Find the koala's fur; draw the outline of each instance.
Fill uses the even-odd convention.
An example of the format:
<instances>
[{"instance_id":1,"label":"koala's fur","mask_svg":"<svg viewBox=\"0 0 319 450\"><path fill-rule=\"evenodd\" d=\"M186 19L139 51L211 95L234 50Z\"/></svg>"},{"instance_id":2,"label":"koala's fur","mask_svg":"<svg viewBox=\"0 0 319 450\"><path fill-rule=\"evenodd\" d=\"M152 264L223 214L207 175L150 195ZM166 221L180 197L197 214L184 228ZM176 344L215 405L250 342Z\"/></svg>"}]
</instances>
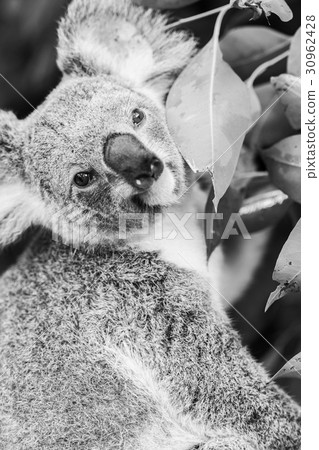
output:
<instances>
[{"instance_id":1,"label":"koala's fur","mask_svg":"<svg viewBox=\"0 0 319 450\"><path fill-rule=\"evenodd\" d=\"M0 419L0 448L4 450L58 450L67 449L116 450L272 450L300 448L300 408L275 384L242 346L225 313L219 308L205 275L167 261L159 251L147 251L135 241L134 234L141 230L132 226L130 239L122 241L115 239L119 213L147 211L150 215L177 199L183 192L185 180L183 163L165 124L164 108L160 103L176 76L194 53L194 41L182 33L165 32L165 18L123 0L74 0L60 28L59 65L66 75L40 108L23 121L18 121L12 113L0 112L0 171L2 182L0 189L0 244L5 245L13 241L31 225L41 225L41 230L17 265L6 272L0 283L0 342L1 364ZM165 161L165 170L153 188L138 202L133 202L134 190L110 169L103 160L103 145L110 132L131 134ZM76 190L72 183L73 171L93 167L98 179L88 190ZM146 110L147 122L139 129L132 129L129 113L137 106ZM139 65L144 61L131 36L148 51L145 69L136 74L131 54L136 48ZM121 50L113 40L114 22L121 31L119 41L130 56L121 62L116 56ZM65 242L76 242L80 248L75 250L56 239L52 241L52 231ZM74 221L79 232L76 237L72 234ZM129 40L124 36L129 22Z\"/></svg>"}]
</instances>

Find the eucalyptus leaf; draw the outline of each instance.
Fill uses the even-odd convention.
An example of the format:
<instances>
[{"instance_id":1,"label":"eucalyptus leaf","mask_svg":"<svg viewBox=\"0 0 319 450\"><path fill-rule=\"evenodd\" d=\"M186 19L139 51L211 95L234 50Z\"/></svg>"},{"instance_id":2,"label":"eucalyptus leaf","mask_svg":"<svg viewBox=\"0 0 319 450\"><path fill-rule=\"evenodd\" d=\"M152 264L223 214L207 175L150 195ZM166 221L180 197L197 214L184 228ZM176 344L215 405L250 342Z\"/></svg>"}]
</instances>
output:
<instances>
[{"instance_id":1,"label":"eucalyptus leaf","mask_svg":"<svg viewBox=\"0 0 319 450\"><path fill-rule=\"evenodd\" d=\"M203 172L207 170L213 175L214 193L215 191L214 203L216 210L219 201L226 191L233 177L245 135L252 121L250 94L246 85L223 59L219 46L219 35L223 14L228 10L226 9L217 17L213 38L195 57L178 78L171 89L168 97L166 110L168 126L186 161L195 172Z\"/></svg>"},{"instance_id":2,"label":"eucalyptus leaf","mask_svg":"<svg viewBox=\"0 0 319 450\"><path fill-rule=\"evenodd\" d=\"M299 77L301 76L301 28L299 28L293 37L291 43L290 48L290 52L288 58L287 65L287 69L288 73Z\"/></svg>"},{"instance_id":3,"label":"eucalyptus leaf","mask_svg":"<svg viewBox=\"0 0 319 450\"><path fill-rule=\"evenodd\" d=\"M277 94L275 93L256 124L248 134L245 143L254 151L258 151L270 147L285 138L293 135L295 131L289 122L285 113L284 107L280 101Z\"/></svg>"},{"instance_id":4,"label":"eucalyptus leaf","mask_svg":"<svg viewBox=\"0 0 319 450\"><path fill-rule=\"evenodd\" d=\"M260 117L262 111L262 107L258 96L255 90L251 85L248 89L250 96L250 103L251 113L252 123L257 122Z\"/></svg>"},{"instance_id":5,"label":"eucalyptus leaf","mask_svg":"<svg viewBox=\"0 0 319 450\"><path fill-rule=\"evenodd\" d=\"M262 151L262 156L268 169L270 178L274 184L284 192L292 199L297 202L301 202L301 135L293 135L279 142L268 149Z\"/></svg>"},{"instance_id":6,"label":"eucalyptus leaf","mask_svg":"<svg viewBox=\"0 0 319 450\"><path fill-rule=\"evenodd\" d=\"M300 219L290 234L280 253L273 274L273 279L279 283L279 285L275 291L269 296L265 310L266 310L277 300L289 293L300 292L301 256L301 221Z\"/></svg>"},{"instance_id":7,"label":"eucalyptus leaf","mask_svg":"<svg viewBox=\"0 0 319 450\"><path fill-rule=\"evenodd\" d=\"M220 40L220 46L224 59L243 80L246 80L254 71L258 67L264 63L288 50L290 45L290 37L272 29L261 26L245 26L232 29ZM285 70L285 66L283 62L279 64L282 71L276 72L279 74ZM265 80L269 79L269 75L265 74ZM273 66L272 68L272 74L276 74Z\"/></svg>"},{"instance_id":8,"label":"eucalyptus leaf","mask_svg":"<svg viewBox=\"0 0 319 450\"><path fill-rule=\"evenodd\" d=\"M289 122L294 129L301 130L301 83L300 78L287 74L283 74L279 76L271 78L271 83L276 90L280 98L281 103L283 104L285 113Z\"/></svg>"},{"instance_id":9,"label":"eucalyptus leaf","mask_svg":"<svg viewBox=\"0 0 319 450\"><path fill-rule=\"evenodd\" d=\"M250 94L251 112L253 124L256 124L262 116L262 114L265 110L266 107L274 97L275 90L271 84L267 83L256 87L248 86L248 89ZM247 133L250 134L252 133Z\"/></svg>"},{"instance_id":10,"label":"eucalyptus leaf","mask_svg":"<svg viewBox=\"0 0 319 450\"><path fill-rule=\"evenodd\" d=\"M300 378L301 376L301 353L299 353L292 358L274 375L271 380L275 380L279 378Z\"/></svg>"},{"instance_id":11,"label":"eucalyptus leaf","mask_svg":"<svg viewBox=\"0 0 319 450\"><path fill-rule=\"evenodd\" d=\"M234 176L231 182L231 186L237 190L241 190L245 189L250 182L253 177L254 179L256 174L260 175L258 171L258 168L256 160L256 153L250 150L250 149L243 145L240 153L237 165ZM252 173L255 176L251 176Z\"/></svg>"},{"instance_id":12,"label":"eucalyptus leaf","mask_svg":"<svg viewBox=\"0 0 319 450\"><path fill-rule=\"evenodd\" d=\"M207 215L206 222L206 230L205 237L206 235L207 255L208 259L217 246L220 244L224 231L232 214L238 212L242 203L243 198L243 194L230 186L220 201L219 206L219 212L223 216L220 218L215 218L214 213L216 213L213 200L215 196L213 188L211 189L206 206L206 211Z\"/></svg>"},{"instance_id":13,"label":"eucalyptus leaf","mask_svg":"<svg viewBox=\"0 0 319 450\"><path fill-rule=\"evenodd\" d=\"M263 112L265 110L271 102L274 97L275 91L274 87L272 86L270 82L267 82L254 87L255 93L256 93L260 103Z\"/></svg>"}]
</instances>

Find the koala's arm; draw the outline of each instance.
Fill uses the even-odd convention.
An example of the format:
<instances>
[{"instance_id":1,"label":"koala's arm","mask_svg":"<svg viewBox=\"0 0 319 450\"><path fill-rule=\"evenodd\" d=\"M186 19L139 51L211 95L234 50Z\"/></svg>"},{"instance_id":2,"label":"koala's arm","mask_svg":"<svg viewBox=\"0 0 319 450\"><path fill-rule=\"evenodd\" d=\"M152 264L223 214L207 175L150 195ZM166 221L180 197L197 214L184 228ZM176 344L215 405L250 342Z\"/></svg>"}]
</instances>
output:
<instances>
[{"instance_id":1,"label":"koala's arm","mask_svg":"<svg viewBox=\"0 0 319 450\"><path fill-rule=\"evenodd\" d=\"M242 432L236 431L229 433L223 433L207 442L203 447L199 447L198 450L240 450L287 449L296 450L300 449L300 408L292 398L273 382L271 382L268 375L261 365L256 362L246 349L242 347L239 338L233 352L227 347L219 362L220 367L218 377L220 385L218 410L222 411L230 406L228 416L236 417L237 426L240 422L239 430L242 426ZM207 411L216 409L216 393L206 398ZM210 384L212 393L216 388L216 378ZM214 364L211 370L217 371Z\"/></svg>"},{"instance_id":2,"label":"koala's arm","mask_svg":"<svg viewBox=\"0 0 319 450\"><path fill-rule=\"evenodd\" d=\"M261 364L258 364L242 344L238 333L234 330L230 321L224 313L215 307L214 294L210 289L206 289L207 284L204 279L200 280L192 274L180 271L177 279L182 280L183 305L187 305L187 316L178 301L174 302L174 294L178 300L181 282L177 293L175 286L177 274L166 280L167 291L171 293L165 316L179 318L174 328L174 333L170 330L170 355L174 362L174 372L183 374L183 378L189 382L184 385L177 382L175 373L171 374L173 370L171 361L161 360L163 374L168 374L170 389L173 395L179 388L179 398L183 398L183 408L187 411L191 411L199 417L203 418L210 431L207 441L198 442L199 446L192 450L212 450L219 448L230 449L244 449L273 450L285 449L296 450L300 448L300 409L296 402L272 381ZM221 427L228 425L234 433L223 433ZM171 322L167 319L166 328L172 328ZM203 298L207 307L199 306L203 304ZM255 446L255 438L259 444Z\"/></svg>"}]
</instances>

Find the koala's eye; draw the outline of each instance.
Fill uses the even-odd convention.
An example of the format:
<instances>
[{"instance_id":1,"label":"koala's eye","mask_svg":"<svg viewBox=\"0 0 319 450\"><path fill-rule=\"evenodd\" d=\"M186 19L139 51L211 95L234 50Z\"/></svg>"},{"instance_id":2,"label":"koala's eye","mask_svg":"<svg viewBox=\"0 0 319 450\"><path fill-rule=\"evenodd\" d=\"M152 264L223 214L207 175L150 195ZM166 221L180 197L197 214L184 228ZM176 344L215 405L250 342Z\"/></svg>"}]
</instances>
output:
<instances>
[{"instance_id":1,"label":"koala's eye","mask_svg":"<svg viewBox=\"0 0 319 450\"><path fill-rule=\"evenodd\" d=\"M74 177L74 183L79 187L86 187L91 184L92 181L94 177L92 172L78 172Z\"/></svg>"},{"instance_id":2,"label":"koala's eye","mask_svg":"<svg viewBox=\"0 0 319 450\"><path fill-rule=\"evenodd\" d=\"M138 109L134 109L132 113L132 121L134 125L135 126L139 126L145 119L145 114L142 110Z\"/></svg>"}]
</instances>

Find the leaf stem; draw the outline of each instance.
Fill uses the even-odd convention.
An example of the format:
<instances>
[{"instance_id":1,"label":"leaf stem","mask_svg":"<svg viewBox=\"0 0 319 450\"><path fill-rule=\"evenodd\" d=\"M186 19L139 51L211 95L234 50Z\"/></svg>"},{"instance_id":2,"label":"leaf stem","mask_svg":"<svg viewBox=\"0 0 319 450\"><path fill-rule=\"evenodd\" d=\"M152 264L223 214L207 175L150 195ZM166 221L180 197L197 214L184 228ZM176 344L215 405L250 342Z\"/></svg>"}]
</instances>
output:
<instances>
[{"instance_id":1,"label":"leaf stem","mask_svg":"<svg viewBox=\"0 0 319 450\"><path fill-rule=\"evenodd\" d=\"M181 19L177 21L167 25L165 28L165 30L171 29L181 25L201 19L218 13L222 11L225 6L226 5L219 7L205 12L185 18Z\"/></svg>"},{"instance_id":2,"label":"leaf stem","mask_svg":"<svg viewBox=\"0 0 319 450\"><path fill-rule=\"evenodd\" d=\"M235 175L238 179L248 179L264 177L269 176L269 173L266 171L252 171L250 172L246 172L240 173L240 172Z\"/></svg>"},{"instance_id":3,"label":"leaf stem","mask_svg":"<svg viewBox=\"0 0 319 450\"><path fill-rule=\"evenodd\" d=\"M246 81L246 83L249 88L253 87L253 85L256 79L270 67L274 65L278 62L284 59L289 56L290 51L289 49L284 52L268 61L265 62L256 68L254 71Z\"/></svg>"}]
</instances>

